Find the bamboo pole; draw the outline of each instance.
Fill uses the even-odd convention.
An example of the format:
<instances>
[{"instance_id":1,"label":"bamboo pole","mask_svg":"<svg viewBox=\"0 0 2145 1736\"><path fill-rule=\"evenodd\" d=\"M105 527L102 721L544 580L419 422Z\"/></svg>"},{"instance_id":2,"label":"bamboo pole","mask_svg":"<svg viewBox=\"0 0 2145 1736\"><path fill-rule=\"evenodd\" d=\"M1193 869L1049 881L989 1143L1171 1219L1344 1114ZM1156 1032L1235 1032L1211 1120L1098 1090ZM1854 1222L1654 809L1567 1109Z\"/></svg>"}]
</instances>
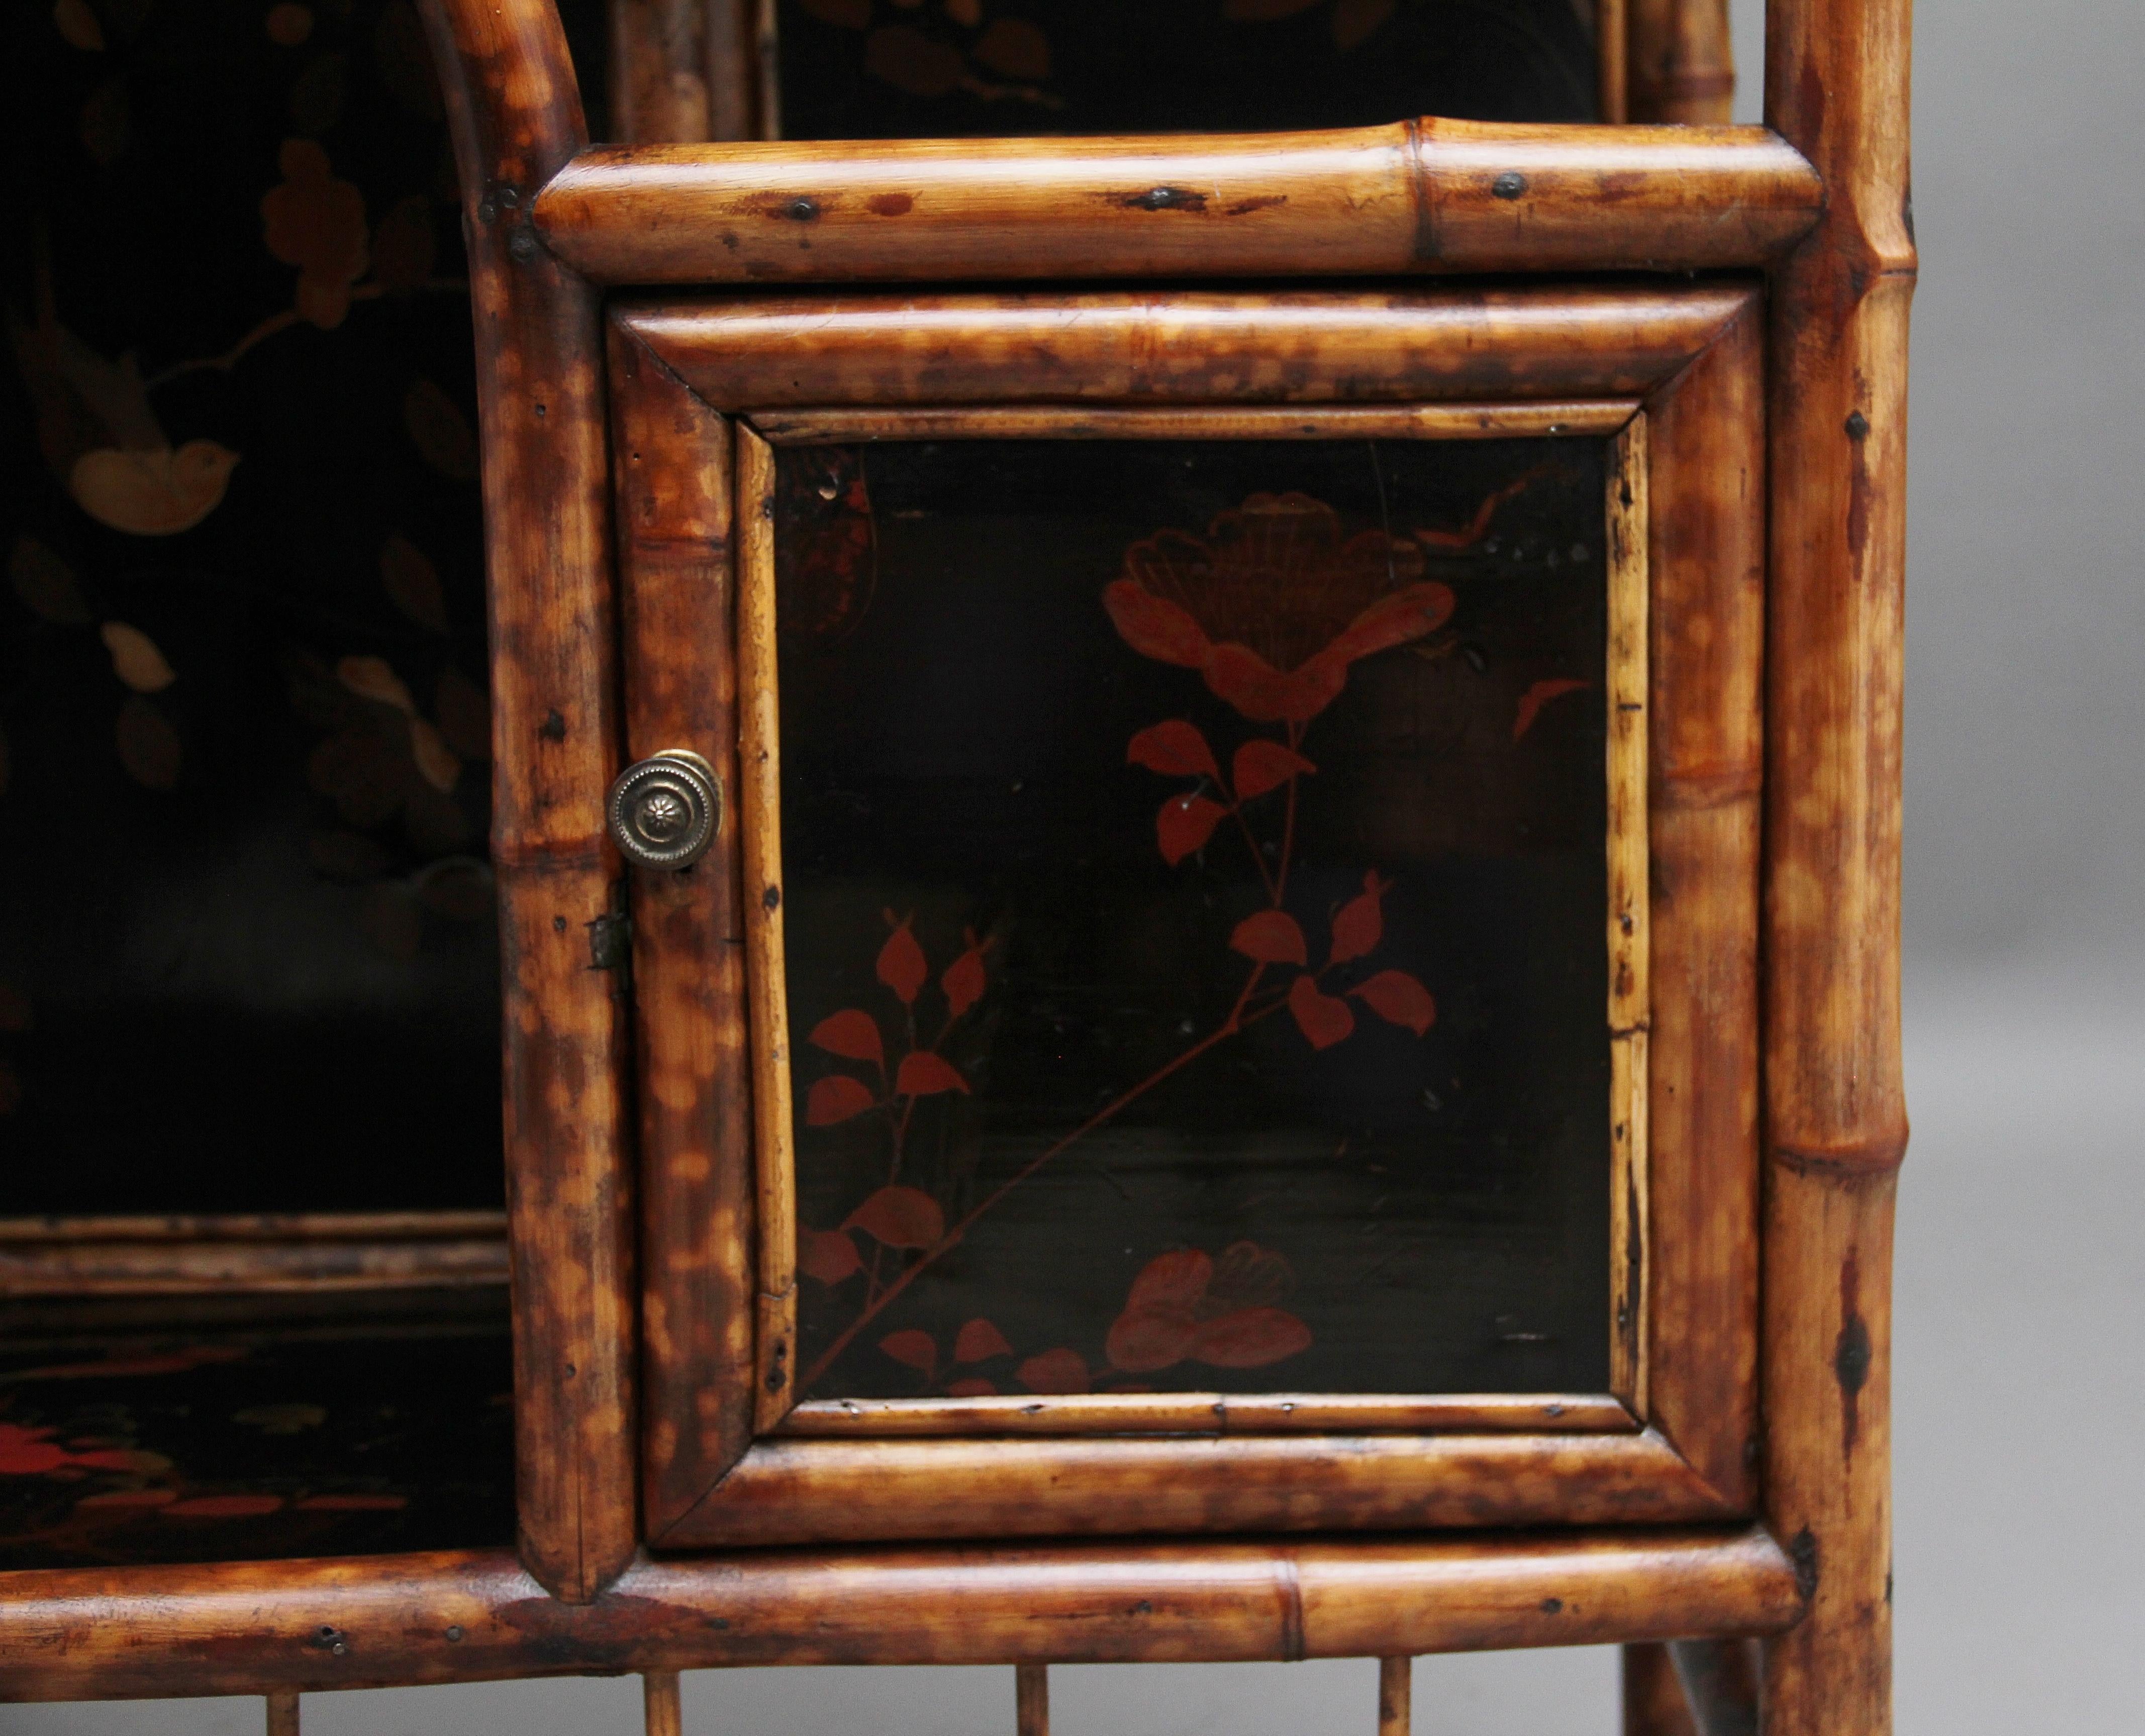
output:
<instances>
[{"instance_id":1,"label":"bamboo pole","mask_svg":"<svg viewBox=\"0 0 2145 1736\"><path fill-rule=\"evenodd\" d=\"M1378 1736L1410 1736L1411 1724L1411 1690L1412 1657L1406 1655L1381 1657L1379 1665Z\"/></svg>"},{"instance_id":2,"label":"bamboo pole","mask_svg":"<svg viewBox=\"0 0 2145 1736\"><path fill-rule=\"evenodd\" d=\"M1722 126L1730 121L1736 81L1727 0L1627 0L1626 66L1628 117L1632 122Z\"/></svg>"},{"instance_id":3,"label":"bamboo pole","mask_svg":"<svg viewBox=\"0 0 2145 1736\"><path fill-rule=\"evenodd\" d=\"M542 1585L570 1602L591 1599L630 1560L636 1542L632 1219L625 1162L625 1018L612 891L620 870L605 833L602 804L618 756L602 336L596 294L543 249L526 221L535 192L586 139L574 71L551 0L428 0L426 13L456 152L470 252L483 464L495 748L492 853L500 898L508 1214L514 1330L517 1502L521 1555Z\"/></svg>"},{"instance_id":4,"label":"bamboo pole","mask_svg":"<svg viewBox=\"0 0 2145 1736\"><path fill-rule=\"evenodd\" d=\"M1899 860L1907 335L1915 269L1908 173L1909 0L1775 0L1769 22L1767 114L1826 177L1824 221L1776 274L1773 301L1766 919L1767 1193L1764 1223L1764 1482L1768 1521L1795 1562L1808 1616L1766 1649L1764 1699L1768 1736L1885 1736L1890 1728L1889 1356L1892 1231L1896 1173L1907 1141L1899 1049Z\"/></svg>"},{"instance_id":5,"label":"bamboo pole","mask_svg":"<svg viewBox=\"0 0 2145 1736\"><path fill-rule=\"evenodd\" d=\"M1727 268L1764 263L1809 230L1823 191L1799 156L1762 128L1488 124L1428 118L1379 128L1249 136L827 142L605 148L580 152L538 196L535 221L546 246L593 281L645 285L1147 276Z\"/></svg>"},{"instance_id":6,"label":"bamboo pole","mask_svg":"<svg viewBox=\"0 0 2145 1736\"><path fill-rule=\"evenodd\" d=\"M1023 1664L1015 1665L1017 1736L1049 1736L1048 1667L1046 1664Z\"/></svg>"},{"instance_id":7,"label":"bamboo pole","mask_svg":"<svg viewBox=\"0 0 2145 1736\"><path fill-rule=\"evenodd\" d=\"M650 1669L643 1674L644 1736L683 1736L679 1673L674 1669Z\"/></svg>"},{"instance_id":8,"label":"bamboo pole","mask_svg":"<svg viewBox=\"0 0 2145 1736\"><path fill-rule=\"evenodd\" d=\"M271 1693L265 1698L266 1736L301 1736L300 1696L295 1693Z\"/></svg>"}]
</instances>

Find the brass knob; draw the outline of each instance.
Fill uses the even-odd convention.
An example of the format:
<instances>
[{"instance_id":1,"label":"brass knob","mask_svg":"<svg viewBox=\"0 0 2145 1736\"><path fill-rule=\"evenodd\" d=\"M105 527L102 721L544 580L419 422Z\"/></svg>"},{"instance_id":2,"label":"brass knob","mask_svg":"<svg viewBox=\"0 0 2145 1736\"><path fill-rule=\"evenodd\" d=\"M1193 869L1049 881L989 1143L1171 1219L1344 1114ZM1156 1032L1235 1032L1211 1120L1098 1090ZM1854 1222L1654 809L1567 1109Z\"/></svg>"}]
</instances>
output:
<instances>
[{"instance_id":1,"label":"brass knob","mask_svg":"<svg viewBox=\"0 0 2145 1736\"><path fill-rule=\"evenodd\" d=\"M706 852L721 826L723 803L720 783L705 759L687 749L664 749L625 769L611 787L606 805L609 828L622 854L636 867L677 870L689 866Z\"/></svg>"}]
</instances>

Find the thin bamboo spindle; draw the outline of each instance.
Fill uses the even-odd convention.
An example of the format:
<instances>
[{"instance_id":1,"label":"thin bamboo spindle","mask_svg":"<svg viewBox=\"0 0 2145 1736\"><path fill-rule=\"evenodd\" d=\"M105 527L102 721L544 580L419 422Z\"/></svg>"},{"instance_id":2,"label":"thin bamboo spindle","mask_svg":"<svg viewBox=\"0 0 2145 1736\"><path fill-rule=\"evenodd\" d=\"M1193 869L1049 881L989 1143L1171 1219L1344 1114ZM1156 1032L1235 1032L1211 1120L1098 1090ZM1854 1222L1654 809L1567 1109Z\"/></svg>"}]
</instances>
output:
<instances>
[{"instance_id":1,"label":"thin bamboo spindle","mask_svg":"<svg viewBox=\"0 0 2145 1736\"><path fill-rule=\"evenodd\" d=\"M1049 1736L1048 1679L1047 1664L1024 1664L1015 1665L1017 1736Z\"/></svg>"},{"instance_id":2,"label":"thin bamboo spindle","mask_svg":"<svg viewBox=\"0 0 2145 1736\"><path fill-rule=\"evenodd\" d=\"M1383 1657L1379 1662L1378 1736L1411 1736L1412 1658L1408 1656Z\"/></svg>"},{"instance_id":3,"label":"thin bamboo spindle","mask_svg":"<svg viewBox=\"0 0 2145 1736\"><path fill-rule=\"evenodd\" d=\"M1724 125L1731 120L1735 78L1727 0L1628 0L1625 70L1628 117L1634 122Z\"/></svg>"},{"instance_id":4,"label":"thin bamboo spindle","mask_svg":"<svg viewBox=\"0 0 2145 1736\"><path fill-rule=\"evenodd\" d=\"M294 1693L278 1693L267 1695L265 1702L266 1736L301 1736L300 1696Z\"/></svg>"},{"instance_id":5,"label":"thin bamboo spindle","mask_svg":"<svg viewBox=\"0 0 2145 1736\"><path fill-rule=\"evenodd\" d=\"M1700 1736L1665 1644L1655 1642L1623 1646L1621 1664L1621 1736Z\"/></svg>"},{"instance_id":6,"label":"thin bamboo spindle","mask_svg":"<svg viewBox=\"0 0 2145 1736\"><path fill-rule=\"evenodd\" d=\"M1907 335L1915 271L1908 165L1910 0L1776 0L1769 22L1767 115L1824 174L1829 196L1823 224L1776 274L1774 294L1767 811L1765 1071L1768 1159L1763 1258L1765 1509L1794 1564L1807 1617L1767 1646L1763 1696L1768 1736L1886 1736L1891 1728L1890 1297L1894 1181L1907 1138L1899 1039L1899 862Z\"/></svg>"},{"instance_id":7,"label":"thin bamboo spindle","mask_svg":"<svg viewBox=\"0 0 2145 1736\"><path fill-rule=\"evenodd\" d=\"M679 1672L674 1670L649 1670L643 1674L644 1736L682 1736Z\"/></svg>"}]
</instances>

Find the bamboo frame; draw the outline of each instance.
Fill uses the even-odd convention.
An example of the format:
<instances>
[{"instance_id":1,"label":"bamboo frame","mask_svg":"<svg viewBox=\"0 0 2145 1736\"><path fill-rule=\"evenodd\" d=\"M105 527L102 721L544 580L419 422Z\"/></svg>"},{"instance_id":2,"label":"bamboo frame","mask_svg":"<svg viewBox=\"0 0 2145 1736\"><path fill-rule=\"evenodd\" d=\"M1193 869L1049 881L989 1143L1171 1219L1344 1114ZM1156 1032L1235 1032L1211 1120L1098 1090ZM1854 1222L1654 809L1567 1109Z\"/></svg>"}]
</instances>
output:
<instances>
[{"instance_id":1,"label":"bamboo frame","mask_svg":"<svg viewBox=\"0 0 2145 1736\"><path fill-rule=\"evenodd\" d=\"M473 1210L343 1214L80 1217L0 1220L0 1298L301 1294L499 1286L507 1281L506 1218L503 1211Z\"/></svg>"},{"instance_id":2,"label":"bamboo frame","mask_svg":"<svg viewBox=\"0 0 2145 1736\"><path fill-rule=\"evenodd\" d=\"M752 698L739 795L748 828L748 936L755 1099L764 1108L759 1125L762 1336L754 1385L759 1434L782 1430L792 1411L795 1307L794 1127L773 1117L794 1102L784 1040L788 1032L780 888L780 786L773 449L749 425L739 430L739 654ZM1645 1241L1648 971L1646 451L1644 414L1623 405L1604 501L1609 574L1606 671L1609 901L1604 923L1610 991L1604 1028L1610 1046L1611 1248L1642 1250ZM1307 1433L1338 1427L1375 1432L1470 1425L1488 1406L1428 1397L1307 1395L1243 1400L1196 1394L1139 1395L1131 1405L1099 1400L826 1401L799 1433L861 1435L882 1419L916 1434L950 1435L973 1423L1023 1435L1117 1433L1130 1425L1206 1434L1235 1410L1233 1433L1252 1429ZM1465 404L1301 415L1289 411L1117 410L1100 423L1121 440L1257 439L1272 429L1376 428L1391 438L1503 437L1544 425L1539 410ZM1089 435L1096 418L1026 407L1005 410L818 411L804 430L815 441L858 430L881 439L925 425L935 439L1051 438L1068 425ZM1620 1432L1643 1415L1646 1300L1642 1251L1612 1260L1611 1389L1620 1415L1593 1403L1556 1407L1565 1428L1584 1417ZM1517 1396L1490 1401L1523 1426L1549 1408L1542 1399ZM1580 419L1560 406L1556 427ZM1585 418L1599 425L1615 405Z\"/></svg>"},{"instance_id":3,"label":"bamboo frame","mask_svg":"<svg viewBox=\"0 0 2145 1736\"><path fill-rule=\"evenodd\" d=\"M545 246L591 282L615 286L1150 276L1324 276L1436 272L1710 270L1759 265L1779 256L1811 230L1823 202L1822 187L1800 157L1763 128L1497 124L1426 119L1346 132L1216 137L644 147L585 151L537 193L533 219Z\"/></svg>"},{"instance_id":4,"label":"bamboo frame","mask_svg":"<svg viewBox=\"0 0 2145 1736\"><path fill-rule=\"evenodd\" d=\"M1648 1415L1649 1299L1645 1252L1651 1235L1649 1037L1652 1015L1650 976L1650 850L1647 796L1650 752L1649 594L1649 465L1646 419L1641 411L1617 435L1608 470L1604 508L1608 556L1608 652L1605 674L1608 893L1605 927L1609 984L1605 1022L1610 1053L1610 1390L1636 1417Z\"/></svg>"},{"instance_id":5,"label":"bamboo frame","mask_svg":"<svg viewBox=\"0 0 2145 1736\"><path fill-rule=\"evenodd\" d=\"M1285 1395L1264 1405L1201 1395L1152 1396L1125 1406L1080 1400L828 1402L789 1410L787 1365L763 1364L754 1385L761 1436L689 1512L649 1533L668 1549L808 1536L878 1536L896 1499L872 1500L864 1458L848 1473L824 1450L880 1435L913 1443L902 1498L943 1525L984 1526L931 1505L939 1478L968 1475L968 1441L1018 1433L1055 1453L1071 1433L1175 1428L1201 1435L1295 1435L1309 1463L1332 1427L1374 1431L1406 1452L1453 1452L1486 1430L1575 1470L1550 1480L1560 1491L1645 1464L1673 1514L1739 1510L1751 1498L1747 1451L1754 1416L1754 1292L1747 1256L1650 1266L1652 1242L1680 1251L1702 1237L1748 1250L1756 1212L1753 1079L1756 833L1753 823L1757 674L1758 492L1762 465L1754 300L1727 285L1670 291L1590 290L1385 297L1187 297L1161 311L1123 296L909 298L894 315L872 303L620 304L612 318L708 405L739 414L739 619L771 622L770 444L850 438L1001 436L1069 427L1108 435L1386 428L1436 435L1633 425L1624 452L1638 485L1675 476L1658 513L1615 484L1623 571L1658 618L1636 621L1626 661L1660 665L1619 697L1618 792L1643 841L1615 868L1621 905L1605 929L1628 954L1618 976L1620 1122L1636 1147L1655 1102L1670 1106L1655 1152L1616 1188L1623 1228L1639 1227L1637 1256L1616 1260L1620 1394L1597 1399L1381 1401ZM763 820L776 803L776 699L763 654L739 646L763 720L748 727L742 822L779 848ZM1115 400L1043 406L968 402L1001 346L1050 378L1097 381ZM1038 1526L1028 1500L1068 1525L1136 1455L1106 1453L1056 1485L1008 1501L989 1524ZM1260 351L1294 356L1274 405L1214 405L1208 381L1233 377ZM1650 924L1667 912L1670 992L1687 1002L1661 1051L1645 1000ZM788 1231L758 1253L769 1343L794 1345ZM779 883L774 860L750 869L751 958L771 982ZM1571 1432L1626 1433L1649 1420L1665 1435L1630 1459L1572 1457ZM1316 1500L1279 1519L1254 1490L1232 1509L1234 1524L1316 1522ZM1470 397L1485 377L1539 395L1492 406ZM1127 1503L1112 1495L1127 1524L1162 1523L1169 1508ZM793 1524L748 1508L798 1495ZM789 335L808 331L839 359L822 364ZM1329 379L1368 402L1317 402ZM790 1191L769 1179L761 1194L786 1214ZM1546 1429L1528 1420L1544 1404L1570 1407ZM1499 1512L1547 1515L1564 1494ZM829 410L845 378L863 398ZM1386 1517L1424 1510L1396 1494ZM800 406L753 409L760 392ZM1167 352L1168 373L1133 361ZM1486 327L1504 340L1486 365Z\"/></svg>"},{"instance_id":6,"label":"bamboo frame","mask_svg":"<svg viewBox=\"0 0 2145 1736\"><path fill-rule=\"evenodd\" d=\"M143 1569L117 1577L106 1568L0 1575L0 1698L47 1700L309 1691L535 1676L774 1664L1244 1661L1386 1655L1779 1630L1799 1613L1791 1564L1760 1528L1744 1526L1407 1540L1359 1540L754 1552L715 1562L635 1560L591 1608L552 1599L506 1551Z\"/></svg>"}]
</instances>

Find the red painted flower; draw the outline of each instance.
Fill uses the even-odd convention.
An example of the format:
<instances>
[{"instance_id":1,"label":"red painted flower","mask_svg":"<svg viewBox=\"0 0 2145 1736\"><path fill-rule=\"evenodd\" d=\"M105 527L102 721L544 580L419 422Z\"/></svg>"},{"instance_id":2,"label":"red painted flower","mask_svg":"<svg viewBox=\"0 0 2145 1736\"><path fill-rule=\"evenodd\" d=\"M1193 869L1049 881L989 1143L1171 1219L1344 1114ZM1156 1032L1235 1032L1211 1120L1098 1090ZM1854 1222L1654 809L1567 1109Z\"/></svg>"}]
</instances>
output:
<instances>
[{"instance_id":1,"label":"red painted flower","mask_svg":"<svg viewBox=\"0 0 2145 1736\"><path fill-rule=\"evenodd\" d=\"M1204 540L1170 529L1133 545L1126 554L1123 575L1104 589L1103 604L1124 640L1143 656L1201 671L1210 689L1250 720L1302 724L1318 714L1341 692L1353 661L1424 636L1444 623L1454 607L1453 593L1441 583L1421 580L1422 557L1416 544L1367 530L1344 540L1335 510L1306 495L1253 495L1214 520Z\"/></svg>"}]
</instances>

